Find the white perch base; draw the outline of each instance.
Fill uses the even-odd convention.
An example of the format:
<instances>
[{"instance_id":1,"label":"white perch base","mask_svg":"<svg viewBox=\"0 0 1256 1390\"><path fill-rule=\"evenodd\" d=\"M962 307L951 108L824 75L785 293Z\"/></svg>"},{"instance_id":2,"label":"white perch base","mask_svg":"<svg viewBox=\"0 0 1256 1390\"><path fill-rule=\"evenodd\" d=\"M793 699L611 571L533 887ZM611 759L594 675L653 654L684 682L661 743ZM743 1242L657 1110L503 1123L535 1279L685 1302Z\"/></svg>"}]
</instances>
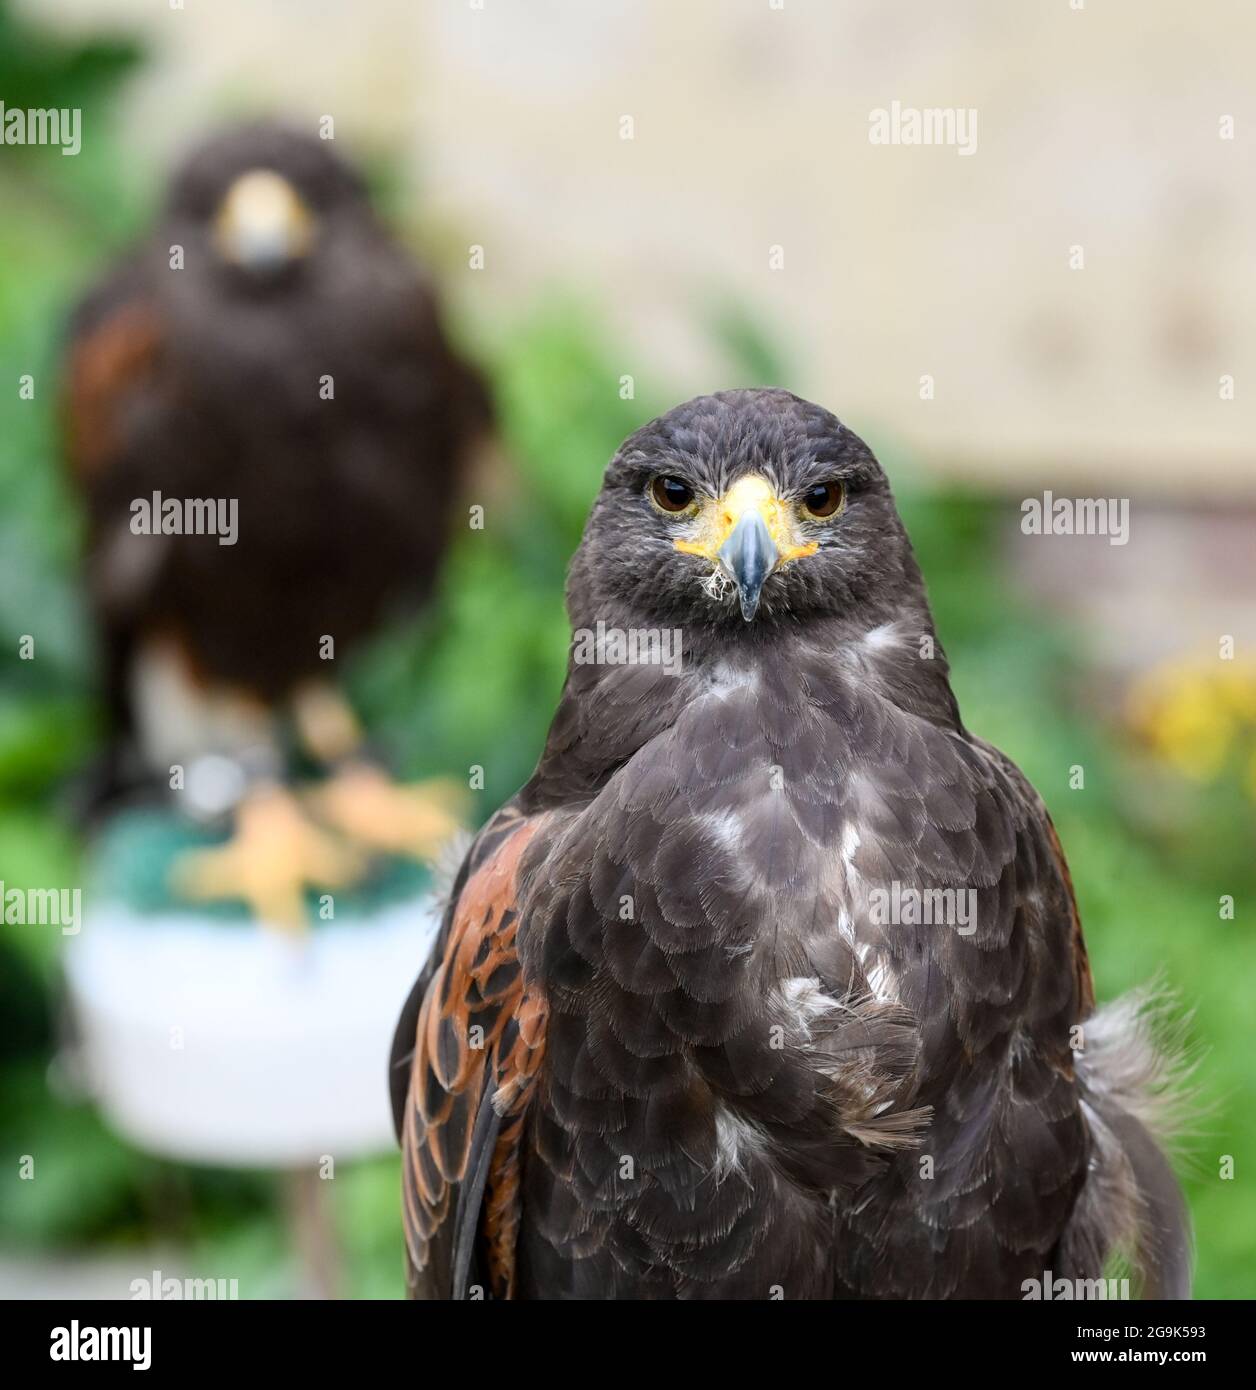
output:
<instances>
[{"instance_id":1,"label":"white perch base","mask_svg":"<svg viewBox=\"0 0 1256 1390\"><path fill-rule=\"evenodd\" d=\"M350 925L322 923L294 941L253 924L211 922L183 916L141 918L116 905L87 913L81 934L66 941L65 968L77 1021L87 1082L111 1124L144 1149L190 1162L229 1166L290 1167L384 1152L394 1145L387 1086L388 1053L398 1013L431 947L439 919L430 897L399 904Z\"/></svg>"}]
</instances>

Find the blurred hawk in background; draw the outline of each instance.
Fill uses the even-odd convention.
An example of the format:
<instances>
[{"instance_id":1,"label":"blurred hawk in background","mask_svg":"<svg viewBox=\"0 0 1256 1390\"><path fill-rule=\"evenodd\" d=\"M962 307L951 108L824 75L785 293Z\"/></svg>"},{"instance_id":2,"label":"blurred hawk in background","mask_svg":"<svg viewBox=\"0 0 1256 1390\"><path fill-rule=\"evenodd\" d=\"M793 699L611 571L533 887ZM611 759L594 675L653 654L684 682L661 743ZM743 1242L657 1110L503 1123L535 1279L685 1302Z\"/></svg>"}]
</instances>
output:
<instances>
[{"instance_id":1,"label":"blurred hawk in background","mask_svg":"<svg viewBox=\"0 0 1256 1390\"><path fill-rule=\"evenodd\" d=\"M186 803L211 813L238 805L238 840L184 867L183 886L195 894L244 896L264 917L293 918L303 881L344 882L356 862L351 843L424 853L452 826L441 800L402 792L358 756L362 735L328 671L393 611L430 594L472 451L491 423L486 386L446 339L432 283L373 213L362 178L324 142L274 124L255 124L211 138L176 171L154 231L80 305L72 320L65 373L65 437L72 480L85 502L88 524L87 582L103 640L112 736L105 795L186 769ZM291 718L301 749L337 772L322 793L320 812L345 838L329 839L281 789L283 728ZM202 518L231 519L214 534L186 534L190 503Z\"/></svg>"},{"instance_id":2,"label":"blurred hawk in background","mask_svg":"<svg viewBox=\"0 0 1256 1390\"><path fill-rule=\"evenodd\" d=\"M531 782L481 831L456 881L438 944L397 1025L391 1081L404 1170L404 1224L412 1295L428 1298L1023 1298L1043 1278L1098 1279L1116 1252L1132 1260L1148 1296L1185 1297L1190 1263L1188 1219L1158 1140L1170 1074L1138 997L1097 1011L1077 909L1062 850L1042 801L1011 761L963 727L914 556L882 470L866 445L828 412L783 391L734 391L689 402L635 433L611 462L570 573L567 598L574 630L681 634L683 665L573 659L546 748Z\"/></svg>"}]
</instances>

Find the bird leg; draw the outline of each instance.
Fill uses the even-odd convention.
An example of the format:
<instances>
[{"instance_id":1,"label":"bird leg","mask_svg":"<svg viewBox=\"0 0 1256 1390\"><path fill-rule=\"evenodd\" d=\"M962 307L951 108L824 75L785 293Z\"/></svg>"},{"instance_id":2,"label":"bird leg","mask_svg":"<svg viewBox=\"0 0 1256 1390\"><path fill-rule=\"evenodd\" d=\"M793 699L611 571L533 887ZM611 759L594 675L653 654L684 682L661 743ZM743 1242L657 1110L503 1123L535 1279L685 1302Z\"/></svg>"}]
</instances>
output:
<instances>
[{"instance_id":1,"label":"bird leg","mask_svg":"<svg viewBox=\"0 0 1256 1390\"><path fill-rule=\"evenodd\" d=\"M323 682L304 686L293 699L293 713L299 735L306 749L327 765L337 765L326 784L309 793L308 800L318 816L356 843L375 851L430 861L460 827L460 797L457 785L440 779L411 786L399 786L384 772L359 756L363 740L356 717L338 690Z\"/></svg>"},{"instance_id":2,"label":"bird leg","mask_svg":"<svg viewBox=\"0 0 1256 1390\"><path fill-rule=\"evenodd\" d=\"M351 885L365 869L361 854L310 822L291 793L275 783L264 783L252 790L237 807L235 833L224 846L184 854L172 869L172 884L183 897L200 901L242 899L262 923L286 930L300 930L306 922L304 891L307 886L337 888Z\"/></svg>"},{"instance_id":3,"label":"bird leg","mask_svg":"<svg viewBox=\"0 0 1256 1390\"><path fill-rule=\"evenodd\" d=\"M298 736L306 751L325 766L333 766L360 750L364 741L361 727L352 708L337 688L328 681L308 682L297 689L292 698L292 712Z\"/></svg>"}]
</instances>

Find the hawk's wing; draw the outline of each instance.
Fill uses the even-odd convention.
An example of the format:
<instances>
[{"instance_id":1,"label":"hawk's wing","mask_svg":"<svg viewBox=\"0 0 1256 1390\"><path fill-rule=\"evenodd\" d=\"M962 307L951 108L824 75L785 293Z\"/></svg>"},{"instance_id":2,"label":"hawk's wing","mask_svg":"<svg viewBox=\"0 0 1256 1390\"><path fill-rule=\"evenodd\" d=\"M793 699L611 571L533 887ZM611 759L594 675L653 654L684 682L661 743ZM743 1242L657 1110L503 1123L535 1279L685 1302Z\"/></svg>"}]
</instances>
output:
<instances>
[{"instance_id":1,"label":"hawk's wing","mask_svg":"<svg viewBox=\"0 0 1256 1390\"><path fill-rule=\"evenodd\" d=\"M391 1077L394 1118L403 1152L403 1213L410 1294L422 1298L464 1298L473 1287L507 1297L513 1289L515 1235L519 1211L519 1158L527 1102L544 1048L546 1015L543 998L524 984L515 946L520 860L546 817L525 818L509 804L481 831L462 866L435 950L404 1008L393 1043Z\"/></svg>"}]
</instances>

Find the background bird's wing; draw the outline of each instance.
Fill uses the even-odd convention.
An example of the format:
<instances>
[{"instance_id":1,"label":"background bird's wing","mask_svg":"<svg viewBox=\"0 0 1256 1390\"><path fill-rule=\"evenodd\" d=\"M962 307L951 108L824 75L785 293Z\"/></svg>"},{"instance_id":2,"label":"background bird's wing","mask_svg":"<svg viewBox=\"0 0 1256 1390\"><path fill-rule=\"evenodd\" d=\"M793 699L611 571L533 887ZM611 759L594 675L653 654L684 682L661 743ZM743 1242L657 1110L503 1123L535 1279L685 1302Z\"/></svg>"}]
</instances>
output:
<instances>
[{"instance_id":1,"label":"background bird's wing","mask_svg":"<svg viewBox=\"0 0 1256 1390\"><path fill-rule=\"evenodd\" d=\"M67 337L62 427L72 480L86 490L124 453L123 421L136 395L146 388L158 359L163 338L159 310L147 291L143 267L137 262L124 265L79 304L70 321Z\"/></svg>"},{"instance_id":2,"label":"background bird's wing","mask_svg":"<svg viewBox=\"0 0 1256 1390\"><path fill-rule=\"evenodd\" d=\"M474 1285L505 1298L513 1291L515 1234L518 1219L519 1147L531 1084L540 1063L545 1037L544 1002L523 981L515 946L520 859L544 818L526 818L508 805L479 834L460 872L434 953L404 1007L393 1043L391 1079L394 1118L403 1153L403 1213L410 1293L419 1298L463 1298Z\"/></svg>"},{"instance_id":3,"label":"background bird's wing","mask_svg":"<svg viewBox=\"0 0 1256 1390\"><path fill-rule=\"evenodd\" d=\"M153 595L160 593L169 556L169 539L160 535L137 535L132 531L133 502L150 494L151 469L162 464L152 444L151 423L159 414L166 332L144 261L139 257L124 263L78 304L66 329L60 399L60 426L68 483L80 494L88 527L84 579L101 634L103 695L116 736L130 727L131 668ZM107 748L96 766L85 774L78 794L83 815L93 815L130 781L120 738Z\"/></svg>"}]
</instances>

